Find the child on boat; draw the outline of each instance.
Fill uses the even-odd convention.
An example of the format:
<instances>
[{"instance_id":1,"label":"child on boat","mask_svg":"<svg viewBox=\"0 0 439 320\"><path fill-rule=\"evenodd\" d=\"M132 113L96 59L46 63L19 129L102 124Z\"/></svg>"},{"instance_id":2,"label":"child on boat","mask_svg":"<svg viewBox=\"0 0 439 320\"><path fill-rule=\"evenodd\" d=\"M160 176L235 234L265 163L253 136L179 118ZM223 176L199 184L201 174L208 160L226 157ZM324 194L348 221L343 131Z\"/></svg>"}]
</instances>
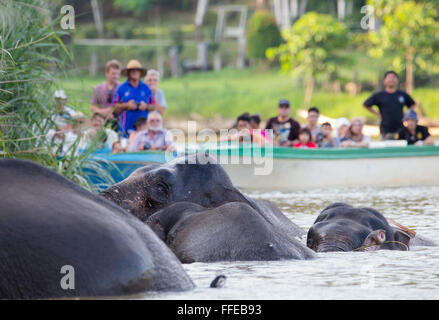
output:
<instances>
[{"instance_id":1,"label":"child on boat","mask_svg":"<svg viewBox=\"0 0 439 320\"><path fill-rule=\"evenodd\" d=\"M311 132L308 128L304 127L306 128L301 128L299 131L299 142L293 146L295 147L293 148L315 148L317 147L315 143L311 141L312 137Z\"/></svg>"}]
</instances>

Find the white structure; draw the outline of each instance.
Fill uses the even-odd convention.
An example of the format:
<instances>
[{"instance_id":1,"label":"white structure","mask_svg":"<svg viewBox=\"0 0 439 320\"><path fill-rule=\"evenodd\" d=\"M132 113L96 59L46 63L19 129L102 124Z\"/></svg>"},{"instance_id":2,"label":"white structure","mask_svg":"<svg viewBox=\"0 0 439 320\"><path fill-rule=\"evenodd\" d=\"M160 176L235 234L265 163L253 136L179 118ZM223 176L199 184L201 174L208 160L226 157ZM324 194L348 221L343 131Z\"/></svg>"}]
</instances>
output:
<instances>
[{"instance_id":1,"label":"white structure","mask_svg":"<svg viewBox=\"0 0 439 320\"><path fill-rule=\"evenodd\" d=\"M219 42L225 38L232 38L237 39L238 43L238 48L237 67L241 69L245 67L245 61L246 39L245 35L247 16L248 9L247 6L239 5L221 5L219 7L217 23L215 34L215 42ZM226 26L226 20L227 14L231 13L236 12L240 14L239 25L236 27Z\"/></svg>"},{"instance_id":2,"label":"white structure","mask_svg":"<svg viewBox=\"0 0 439 320\"><path fill-rule=\"evenodd\" d=\"M289 28L293 19L296 19L305 14L308 2L308 0L273 0L273 10L276 21L278 25L281 29Z\"/></svg>"}]
</instances>

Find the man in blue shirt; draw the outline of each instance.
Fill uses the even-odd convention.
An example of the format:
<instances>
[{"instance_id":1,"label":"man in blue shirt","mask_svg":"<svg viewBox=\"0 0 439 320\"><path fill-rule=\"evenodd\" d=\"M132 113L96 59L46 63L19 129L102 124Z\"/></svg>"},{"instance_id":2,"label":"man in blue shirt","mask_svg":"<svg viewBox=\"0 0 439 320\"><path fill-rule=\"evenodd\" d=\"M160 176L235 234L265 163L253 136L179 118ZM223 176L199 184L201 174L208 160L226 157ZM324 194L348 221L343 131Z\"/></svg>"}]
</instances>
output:
<instances>
[{"instance_id":1,"label":"man in blue shirt","mask_svg":"<svg viewBox=\"0 0 439 320\"><path fill-rule=\"evenodd\" d=\"M147 70L141 66L140 62L136 60L130 60L128 63L126 68L121 71L122 75L127 76L127 81L120 85L113 99L114 109L114 113L119 115L119 134L121 137L128 138L131 132L135 131L134 125L138 117L148 117L148 112L155 109L155 101L153 93L149 86L140 80L141 78L145 76Z\"/></svg>"}]
</instances>

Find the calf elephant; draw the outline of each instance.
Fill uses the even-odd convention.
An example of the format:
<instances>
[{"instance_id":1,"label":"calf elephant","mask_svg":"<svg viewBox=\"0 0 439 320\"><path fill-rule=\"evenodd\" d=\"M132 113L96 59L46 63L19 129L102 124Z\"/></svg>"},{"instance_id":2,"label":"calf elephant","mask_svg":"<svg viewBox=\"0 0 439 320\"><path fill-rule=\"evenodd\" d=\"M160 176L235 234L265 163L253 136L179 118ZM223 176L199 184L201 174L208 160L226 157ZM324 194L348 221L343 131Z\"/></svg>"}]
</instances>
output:
<instances>
[{"instance_id":1,"label":"calf elephant","mask_svg":"<svg viewBox=\"0 0 439 320\"><path fill-rule=\"evenodd\" d=\"M391 226L383 215L379 212L371 208L356 208L344 203L334 203L324 209L319 215L309 230L307 236L307 246L317 252L340 251L371 251L380 249L397 250L408 250L411 244L430 245L434 245L433 241L417 236L409 229Z\"/></svg>"},{"instance_id":2,"label":"calf elephant","mask_svg":"<svg viewBox=\"0 0 439 320\"><path fill-rule=\"evenodd\" d=\"M81 296L116 296L146 291L185 290L193 288L193 283L183 269L180 262L164 243L143 223L113 203L78 186L51 170L30 161L5 159L0 161L0 295L0 299L29 299ZM69 281L62 282L67 275Z\"/></svg>"},{"instance_id":3,"label":"calf elephant","mask_svg":"<svg viewBox=\"0 0 439 320\"><path fill-rule=\"evenodd\" d=\"M152 165L141 168L132 173L128 178L102 192L102 196L114 202L153 227L160 237L165 241L183 262L236 260L310 259L314 257L314 253L295 238L306 234L289 219L271 202L252 199L235 188L221 165L216 163L214 159L203 154L198 154L179 158L163 165Z\"/></svg>"},{"instance_id":4,"label":"calf elephant","mask_svg":"<svg viewBox=\"0 0 439 320\"><path fill-rule=\"evenodd\" d=\"M312 258L313 254L295 238L277 228L266 220L253 208L249 204L241 202L230 202L214 208L205 208L197 204L186 202L177 202L155 213L145 221L171 249L183 263L200 262L225 261L297 259Z\"/></svg>"}]
</instances>

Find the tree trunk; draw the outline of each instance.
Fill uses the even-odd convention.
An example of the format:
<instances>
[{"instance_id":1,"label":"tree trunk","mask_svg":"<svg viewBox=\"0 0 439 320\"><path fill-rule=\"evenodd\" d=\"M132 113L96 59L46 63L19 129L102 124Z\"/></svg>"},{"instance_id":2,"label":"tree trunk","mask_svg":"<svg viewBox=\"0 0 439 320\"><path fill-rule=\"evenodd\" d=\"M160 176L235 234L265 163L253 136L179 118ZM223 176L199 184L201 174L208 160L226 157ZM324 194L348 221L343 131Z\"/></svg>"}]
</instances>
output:
<instances>
[{"instance_id":1,"label":"tree trunk","mask_svg":"<svg viewBox=\"0 0 439 320\"><path fill-rule=\"evenodd\" d=\"M307 4L308 0L301 0L300 4L299 11L300 16L304 15L306 12Z\"/></svg>"},{"instance_id":2,"label":"tree trunk","mask_svg":"<svg viewBox=\"0 0 439 320\"><path fill-rule=\"evenodd\" d=\"M304 103L306 108L309 108L310 106L313 92L315 81L314 77L312 77L307 80L305 80L305 94Z\"/></svg>"},{"instance_id":3,"label":"tree trunk","mask_svg":"<svg viewBox=\"0 0 439 320\"><path fill-rule=\"evenodd\" d=\"M294 19L298 18L299 14L299 0L290 0L290 13L292 18Z\"/></svg>"},{"instance_id":4,"label":"tree trunk","mask_svg":"<svg viewBox=\"0 0 439 320\"><path fill-rule=\"evenodd\" d=\"M346 1L344 0L337 0L337 12L338 18L339 20L343 20L345 19L346 7Z\"/></svg>"},{"instance_id":5,"label":"tree trunk","mask_svg":"<svg viewBox=\"0 0 439 320\"><path fill-rule=\"evenodd\" d=\"M413 47L408 47L406 53L406 83L405 85L407 93L411 94L414 88L414 62L413 64L414 56L414 51Z\"/></svg>"}]
</instances>

